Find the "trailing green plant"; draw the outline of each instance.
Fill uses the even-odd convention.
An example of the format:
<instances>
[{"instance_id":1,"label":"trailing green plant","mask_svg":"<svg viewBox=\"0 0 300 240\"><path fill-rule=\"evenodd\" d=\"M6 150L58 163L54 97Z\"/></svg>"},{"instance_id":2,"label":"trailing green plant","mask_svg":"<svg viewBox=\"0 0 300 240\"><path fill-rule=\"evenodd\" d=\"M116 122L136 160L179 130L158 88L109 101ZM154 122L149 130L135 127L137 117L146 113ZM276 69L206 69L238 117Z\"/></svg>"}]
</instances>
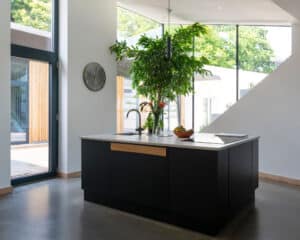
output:
<instances>
[{"instance_id":1,"label":"trailing green plant","mask_svg":"<svg viewBox=\"0 0 300 240\"><path fill-rule=\"evenodd\" d=\"M197 23L194 24L186 27L181 27L177 29L171 34L167 32L161 37L152 38L145 35L141 36L136 46L131 47L127 45L126 41L117 42L110 47L111 52L116 54L116 60L120 61L126 58L133 60L130 68L130 72L133 83L133 87L139 95L146 97L151 102L155 128L159 125L159 120L162 115L165 102L174 101L178 95L187 95L193 91L192 77L196 73L203 75L211 73L203 68L209 63L208 59L204 56L195 56L193 53L193 42L194 38L207 34L207 27ZM170 58L166 57L167 45L168 38L171 38L172 48L172 53Z\"/></svg>"}]
</instances>

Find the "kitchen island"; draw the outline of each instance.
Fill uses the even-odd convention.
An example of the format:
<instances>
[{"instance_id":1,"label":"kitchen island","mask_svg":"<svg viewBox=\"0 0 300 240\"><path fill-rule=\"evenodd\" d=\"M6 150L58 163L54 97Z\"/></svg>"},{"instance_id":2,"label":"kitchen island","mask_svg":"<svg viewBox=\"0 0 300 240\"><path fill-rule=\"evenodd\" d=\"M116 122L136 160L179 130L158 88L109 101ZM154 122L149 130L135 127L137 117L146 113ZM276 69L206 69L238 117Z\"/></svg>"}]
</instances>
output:
<instances>
[{"instance_id":1,"label":"kitchen island","mask_svg":"<svg viewBox=\"0 0 300 240\"><path fill-rule=\"evenodd\" d=\"M217 136L213 134L200 134L192 140L183 141L173 137L162 137L142 135L127 136L110 134L82 137L82 185L85 200L150 218L210 234L216 234L241 211L249 206L253 206L255 199L255 191L258 186L258 146L259 138L250 136L240 137Z\"/></svg>"}]
</instances>

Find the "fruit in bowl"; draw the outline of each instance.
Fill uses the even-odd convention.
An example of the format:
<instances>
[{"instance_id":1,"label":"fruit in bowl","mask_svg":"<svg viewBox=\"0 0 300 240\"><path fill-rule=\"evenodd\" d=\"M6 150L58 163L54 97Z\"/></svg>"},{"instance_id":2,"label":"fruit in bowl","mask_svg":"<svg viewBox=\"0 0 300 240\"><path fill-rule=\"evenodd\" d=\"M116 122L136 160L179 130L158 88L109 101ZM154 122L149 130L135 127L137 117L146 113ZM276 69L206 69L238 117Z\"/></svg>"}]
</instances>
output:
<instances>
[{"instance_id":1,"label":"fruit in bowl","mask_svg":"<svg viewBox=\"0 0 300 240\"><path fill-rule=\"evenodd\" d=\"M179 138L190 138L193 134L194 133L192 129L190 130L186 130L183 126L179 126L175 128L173 132L174 132L175 135Z\"/></svg>"}]
</instances>

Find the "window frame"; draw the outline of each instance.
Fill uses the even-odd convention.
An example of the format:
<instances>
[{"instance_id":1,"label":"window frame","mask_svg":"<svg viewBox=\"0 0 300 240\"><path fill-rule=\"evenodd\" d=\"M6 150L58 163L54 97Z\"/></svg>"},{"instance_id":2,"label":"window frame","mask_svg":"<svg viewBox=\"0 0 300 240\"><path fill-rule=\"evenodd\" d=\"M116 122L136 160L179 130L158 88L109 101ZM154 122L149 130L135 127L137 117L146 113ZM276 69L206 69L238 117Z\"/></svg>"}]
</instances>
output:
<instances>
[{"instance_id":1,"label":"window frame","mask_svg":"<svg viewBox=\"0 0 300 240\"><path fill-rule=\"evenodd\" d=\"M224 25L235 26L236 38L235 50L236 54L235 58L236 74L236 94L235 98L236 98L235 104L239 101L241 100L240 91L240 69L241 71L240 64L240 27L287 27L291 28L291 26L287 25L265 25L261 24L257 25L245 24L235 24L237 25L231 24L209 24L206 26L213 26ZM192 127L195 132L195 93L191 94L192 100ZM179 114L179 118L182 122L183 120L182 111L180 109ZM194 88L195 85L195 77L193 76L191 80ZM193 48L195 51L195 37L193 40ZM181 103L180 105L178 101L177 103L178 106L181 107ZM164 23L162 28L165 29L165 25ZM163 30L163 34L165 34L165 31ZM181 121L179 124L183 124ZM187 24L182 24L183 26Z\"/></svg>"},{"instance_id":2,"label":"window frame","mask_svg":"<svg viewBox=\"0 0 300 240\"><path fill-rule=\"evenodd\" d=\"M235 68L232 69L235 70L235 87L233 96L235 100L234 103L235 105L242 97L240 91L241 80L240 75L241 71L240 50L240 27L277 27L286 28L286 27L290 28L293 26L286 24L287 25L281 24L283 25L277 24L273 25L263 24L228 24L216 23L214 24L205 24L208 26L232 26L235 30L235 57L234 55L235 61ZM179 96L176 102L178 107L178 113L179 124L184 124L185 120L184 111L184 104L182 104L184 97ZM195 94L193 93L188 96L191 97L192 103L192 108L191 112L192 116L192 122L191 120L192 127L195 131L195 112L196 108L195 99ZM168 28L167 24L161 23L162 34L163 36ZM144 17L157 22L157 21L130 10L123 8L126 10ZM191 80L194 87L195 87L195 75ZM193 40L193 48L195 54L195 37ZM168 118L166 118L166 123L171 122L169 118L170 114L168 114ZM177 24L183 26L187 26L187 24ZM122 119L117 119L118 123ZM124 130L119 127L118 129L119 130ZM165 126L169 126L169 124L165 124ZM118 124L118 126L121 126L121 124ZM168 110L169 112L169 107Z\"/></svg>"},{"instance_id":3,"label":"window frame","mask_svg":"<svg viewBox=\"0 0 300 240\"><path fill-rule=\"evenodd\" d=\"M49 51L22 46L14 44L11 44L11 57L17 57L39 61L49 63L49 172L26 177L16 178L12 179L11 182L12 185L17 185L49 178L53 178L57 175L58 161L58 76L59 72L58 65L59 41L59 0L52 0L53 7L52 8L52 35L53 47L52 51Z\"/></svg>"}]
</instances>

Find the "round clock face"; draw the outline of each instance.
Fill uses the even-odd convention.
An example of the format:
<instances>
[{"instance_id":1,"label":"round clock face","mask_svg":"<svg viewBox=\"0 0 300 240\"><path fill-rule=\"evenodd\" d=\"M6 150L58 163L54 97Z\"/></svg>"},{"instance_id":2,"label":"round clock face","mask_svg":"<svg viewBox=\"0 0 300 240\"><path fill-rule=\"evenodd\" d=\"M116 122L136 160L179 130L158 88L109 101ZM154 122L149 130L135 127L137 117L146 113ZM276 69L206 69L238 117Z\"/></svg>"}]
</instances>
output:
<instances>
[{"instance_id":1,"label":"round clock face","mask_svg":"<svg viewBox=\"0 0 300 240\"><path fill-rule=\"evenodd\" d=\"M86 86L89 90L94 91L98 91L102 89L104 87L106 79L106 75L104 70L102 66L100 64L96 63L90 63L86 65L83 72L83 79Z\"/></svg>"}]
</instances>

